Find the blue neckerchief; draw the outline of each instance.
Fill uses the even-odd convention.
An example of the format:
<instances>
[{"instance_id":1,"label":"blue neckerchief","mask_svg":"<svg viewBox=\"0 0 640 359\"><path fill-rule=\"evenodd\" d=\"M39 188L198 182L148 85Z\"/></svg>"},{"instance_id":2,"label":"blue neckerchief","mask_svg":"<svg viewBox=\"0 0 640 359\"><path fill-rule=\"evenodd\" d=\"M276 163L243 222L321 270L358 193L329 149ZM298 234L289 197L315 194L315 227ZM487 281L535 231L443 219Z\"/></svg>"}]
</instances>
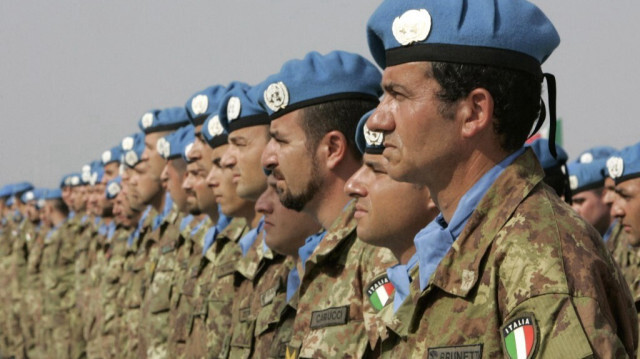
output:
<instances>
[{"instance_id":1,"label":"blue neckerchief","mask_svg":"<svg viewBox=\"0 0 640 359\"><path fill-rule=\"evenodd\" d=\"M190 233L190 237L193 238L202 226L207 220L206 217L202 220L193 228L192 229Z\"/></svg>"},{"instance_id":2,"label":"blue neckerchief","mask_svg":"<svg viewBox=\"0 0 640 359\"><path fill-rule=\"evenodd\" d=\"M183 218L180 225L180 232L182 232L188 225L192 221L193 221L194 216L190 214L189 215Z\"/></svg>"},{"instance_id":3,"label":"blue neckerchief","mask_svg":"<svg viewBox=\"0 0 640 359\"><path fill-rule=\"evenodd\" d=\"M74 218L76 214L75 211L70 211L68 215L68 219L72 219Z\"/></svg>"},{"instance_id":4,"label":"blue neckerchief","mask_svg":"<svg viewBox=\"0 0 640 359\"><path fill-rule=\"evenodd\" d=\"M304 270L306 262L309 258L315 249L326 234L325 230L322 231L317 233L310 236L305 240L305 244L298 249L298 253Z\"/></svg>"},{"instance_id":5,"label":"blue neckerchief","mask_svg":"<svg viewBox=\"0 0 640 359\"><path fill-rule=\"evenodd\" d=\"M104 223L100 225L98 229L98 234L102 236L106 236L108 232L109 228L109 225Z\"/></svg>"},{"instance_id":6,"label":"blue neckerchief","mask_svg":"<svg viewBox=\"0 0 640 359\"><path fill-rule=\"evenodd\" d=\"M13 215L14 217L14 221L17 222L21 222L23 219L23 217L20 211L19 210L15 210Z\"/></svg>"},{"instance_id":7,"label":"blue neckerchief","mask_svg":"<svg viewBox=\"0 0 640 359\"><path fill-rule=\"evenodd\" d=\"M116 225L115 221L112 220L108 226L107 230L107 234L106 236L109 241L111 241L115 233L116 229Z\"/></svg>"},{"instance_id":8,"label":"blue neckerchief","mask_svg":"<svg viewBox=\"0 0 640 359\"><path fill-rule=\"evenodd\" d=\"M431 276L442 259L449 250L455 240L461 233L471 215L484 195L506 167L512 163L517 157L524 153L525 148L520 148L491 169L470 188L461 198L455 211L450 223L447 224L441 213L428 225L419 232L414 239L418 257L419 265L420 287L423 291L427 286Z\"/></svg>"},{"instance_id":9,"label":"blue neckerchief","mask_svg":"<svg viewBox=\"0 0 640 359\"><path fill-rule=\"evenodd\" d=\"M259 221L258 225L252 229L240 239L238 243L241 248L243 257L246 255L249 249L255 241L257 239L258 235L262 230L264 223L264 215Z\"/></svg>"},{"instance_id":10,"label":"blue neckerchief","mask_svg":"<svg viewBox=\"0 0 640 359\"><path fill-rule=\"evenodd\" d=\"M129 237L127 241L128 248L132 246L134 242L138 237L142 228L143 224L151 210L151 206L147 206L147 207L143 213L136 229Z\"/></svg>"},{"instance_id":11,"label":"blue neckerchief","mask_svg":"<svg viewBox=\"0 0 640 359\"><path fill-rule=\"evenodd\" d=\"M609 239L613 231L617 224L617 220L614 220L608 228L604 235L602 237L604 242L606 243Z\"/></svg>"},{"instance_id":12,"label":"blue neckerchief","mask_svg":"<svg viewBox=\"0 0 640 359\"><path fill-rule=\"evenodd\" d=\"M94 220L94 225L98 225L99 221L100 223L101 217L96 217Z\"/></svg>"},{"instance_id":13,"label":"blue neckerchief","mask_svg":"<svg viewBox=\"0 0 640 359\"><path fill-rule=\"evenodd\" d=\"M167 216L171 211L173 207L173 201L170 196L168 192L165 195L165 204L164 204L162 212L153 220L152 229L153 230L155 231L162 223Z\"/></svg>"},{"instance_id":14,"label":"blue neckerchief","mask_svg":"<svg viewBox=\"0 0 640 359\"><path fill-rule=\"evenodd\" d=\"M227 227L231 220L231 218L219 212L220 213L217 224L213 226L206 232L205 236L204 247L203 245L202 255L204 256L206 252L213 244L218 234L224 230Z\"/></svg>"},{"instance_id":15,"label":"blue neckerchief","mask_svg":"<svg viewBox=\"0 0 640 359\"><path fill-rule=\"evenodd\" d=\"M51 235L65 222L62 222L60 223L49 230L45 238L45 241L49 242Z\"/></svg>"},{"instance_id":16,"label":"blue neckerchief","mask_svg":"<svg viewBox=\"0 0 640 359\"><path fill-rule=\"evenodd\" d=\"M300 285L300 277L297 268L298 267L294 265L294 266L290 271L287 278L286 299L288 303L298 289Z\"/></svg>"},{"instance_id":17,"label":"blue neckerchief","mask_svg":"<svg viewBox=\"0 0 640 359\"><path fill-rule=\"evenodd\" d=\"M410 292L410 284L412 280L410 276L410 271L418 262L418 257L415 253L410 259L407 264L398 264L387 269L387 275L390 281L393 285L395 289L394 296L394 312L396 312Z\"/></svg>"}]
</instances>

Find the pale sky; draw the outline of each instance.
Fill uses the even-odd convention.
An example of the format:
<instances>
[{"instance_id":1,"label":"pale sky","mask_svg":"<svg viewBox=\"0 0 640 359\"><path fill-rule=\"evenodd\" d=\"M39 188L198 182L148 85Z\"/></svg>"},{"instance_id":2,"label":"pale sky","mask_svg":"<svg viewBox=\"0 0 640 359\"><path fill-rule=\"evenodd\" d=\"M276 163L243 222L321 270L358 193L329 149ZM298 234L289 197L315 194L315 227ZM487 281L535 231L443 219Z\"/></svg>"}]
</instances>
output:
<instances>
[{"instance_id":1,"label":"pale sky","mask_svg":"<svg viewBox=\"0 0 640 359\"><path fill-rule=\"evenodd\" d=\"M183 105L192 94L208 86L238 80L254 84L278 71L283 62L315 50L324 53L337 49L356 52L370 58L365 35L366 21L378 4L377 0L323 1L293 0L239 1L189 0L185 1L63 0L1 0L0 5L0 185L28 179L37 186L55 187L63 174L80 170L83 164L99 158L103 151L119 143L122 137L137 131L137 121L146 110ZM586 0L534 0L554 23L561 37L561 44L544 65L542 70L556 74L558 85L558 116L563 119L565 147L571 156L590 146L607 144L619 148L639 142L640 126L632 118L640 88L640 72L637 67L640 50L638 45L640 2L628 0L609 2Z\"/></svg>"}]
</instances>

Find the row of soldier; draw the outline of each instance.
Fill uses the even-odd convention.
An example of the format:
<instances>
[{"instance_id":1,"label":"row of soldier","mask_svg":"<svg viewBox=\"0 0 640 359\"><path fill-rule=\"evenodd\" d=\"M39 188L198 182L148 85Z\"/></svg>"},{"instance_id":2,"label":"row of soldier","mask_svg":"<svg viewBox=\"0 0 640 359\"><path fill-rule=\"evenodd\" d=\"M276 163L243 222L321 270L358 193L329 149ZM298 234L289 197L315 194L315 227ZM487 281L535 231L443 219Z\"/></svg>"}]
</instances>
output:
<instances>
[{"instance_id":1,"label":"row of soldier","mask_svg":"<svg viewBox=\"0 0 640 359\"><path fill-rule=\"evenodd\" d=\"M540 111L540 86L523 86L527 81L542 82L541 64L560 41L552 25L536 7L525 1L495 3L506 20L505 31L482 25L488 3L459 8L456 4L402 3L384 0L368 24L369 46L384 75L364 57L338 50L324 55L315 52L285 63L278 73L253 86L239 82L209 87L191 96L185 106L148 111L139 119L139 130L77 173L63 177L59 189L35 189L28 183L9 184L0 191L3 220L0 248L0 276L3 280L0 355L37 358L141 358L416 357L533 357L635 356L638 343L637 313L630 287L636 291L640 212L634 199L640 175L640 144L618 151L605 148L590 149L566 167L566 153L543 139L522 147ZM476 30L471 39L442 24L455 19ZM458 53L481 54L470 67L446 67L467 61ZM531 40L510 48L502 40L523 36ZM457 87L472 86L454 96L445 92ZM539 31L521 34L523 22ZM493 49L505 59L484 56ZM506 91L493 84L503 80Z\"/></svg>"}]
</instances>

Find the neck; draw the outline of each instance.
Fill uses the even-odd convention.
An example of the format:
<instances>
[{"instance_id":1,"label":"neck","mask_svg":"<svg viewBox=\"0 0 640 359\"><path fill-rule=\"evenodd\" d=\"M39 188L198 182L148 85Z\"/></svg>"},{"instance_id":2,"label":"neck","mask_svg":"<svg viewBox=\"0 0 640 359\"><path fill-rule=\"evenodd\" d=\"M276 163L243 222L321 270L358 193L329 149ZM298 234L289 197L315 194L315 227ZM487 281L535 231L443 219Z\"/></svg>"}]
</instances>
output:
<instances>
[{"instance_id":1,"label":"neck","mask_svg":"<svg viewBox=\"0 0 640 359\"><path fill-rule=\"evenodd\" d=\"M149 204L150 205L159 213L163 212L166 197L164 189L162 189L154 196Z\"/></svg>"},{"instance_id":2,"label":"neck","mask_svg":"<svg viewBox=\"0 0 640 359\"><path fill-rule=\"evenodd\" d=\"M210 210L206 211L206 215L210 218L214 226L216 225L219 219L219 214L217 208L217 206L212 206L214 207Z\"/></svg>"},{"instance_id":3,"label":"neck","mask_svg":"<svg viewBox=\"0 0 640 359\"><path fill-rule=\"evenodd\" d=\"M497 151L495 154L491 155L475 150L469 157L457 164L457 167L451 170L444 180L438 181L434 184L427 185L431 191L435 203L442 213L445 221L450 222L463 195L483 176L492 168L509 155L502 151Z\"/></svg>"},{"instance_id":4,"label":"neck","mask_svg":"<svg viewBox=\"0 0 640 359\"><path fill-rule=\"evenodd\" d=\"M396 250L391 250L394 255L398 260L400 264L406 265L414 254L416 253L416 249L414 244L413 246L413 238L411 241L411 245L403 247L402 249Z\"/></svg>"},{"instance_id":5,"label":"neck","mask_svg":"<svg viewBox=\"0 0 640 359\"><path fill-rule=\"evenodd\" d=\"M65 221L66 219L66 215L65 217L62 213L56 212L52 214L52 221L53 227L55 227L59 225Z\"/></svg>"}]
</instances>

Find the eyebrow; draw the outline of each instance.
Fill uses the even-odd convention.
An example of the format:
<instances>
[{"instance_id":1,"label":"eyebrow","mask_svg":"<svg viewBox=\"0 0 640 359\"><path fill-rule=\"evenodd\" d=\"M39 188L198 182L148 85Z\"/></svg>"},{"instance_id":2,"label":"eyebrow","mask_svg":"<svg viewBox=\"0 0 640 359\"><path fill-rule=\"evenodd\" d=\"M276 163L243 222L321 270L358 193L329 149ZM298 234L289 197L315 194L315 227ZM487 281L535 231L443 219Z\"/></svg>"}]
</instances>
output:
<instances>
[{"instance_id":1,"label":"eyebrow","mask_svg":"<svg viewBox=\"0 0 640 359\"><path fill-rule=\"evenodd\" d=\"M392 81L389 81L389 82L381 84L381 85L385 91L386 92L396 92L397 90L401 90L407 92L409 92L407 88L402 85Z\"/></svg>"},{"instance_id":2,"label":"eyebrow","mask_svg":"<svg viewBox=\"0 0 640 359\"><path fill-rule=\"evenodd\" d=\"M381 171L386 173L386 169L384 167L380 162L369 160L365 160L364 163L366 166L375 170Z\"/></svg>"}]
</instances>

